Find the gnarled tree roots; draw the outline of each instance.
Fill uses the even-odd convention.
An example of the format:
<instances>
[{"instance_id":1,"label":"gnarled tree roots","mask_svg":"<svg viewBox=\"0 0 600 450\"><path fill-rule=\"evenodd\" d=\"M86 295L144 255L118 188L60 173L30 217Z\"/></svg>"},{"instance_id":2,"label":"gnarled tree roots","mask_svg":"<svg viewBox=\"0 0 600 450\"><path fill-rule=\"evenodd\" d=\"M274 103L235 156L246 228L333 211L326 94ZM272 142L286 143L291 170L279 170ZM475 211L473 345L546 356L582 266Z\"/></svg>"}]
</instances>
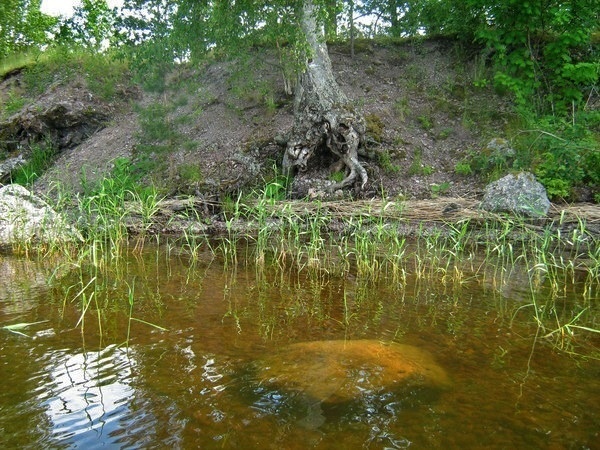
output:
<instances>
[{"instance_id":1,"label":"gnarled tree roots","mask_svg":"<svg viewBox=\"0 0 600 450\"><path fill-rule=\"evenodd\" d=\"M304 172L307 168L309 160L318 152L327 149L338 157L341 165L340 170L345 167L346 175L343 180L326 188L331 192L351 186L360 178L360 189L363 190L368 180L367 172L358 159L359 151L365 131L364 120L347 111L331 110L319 117L312 116L310 121L304 121L304 131L295 130L292 139L288 142L283 161L283 169L285 174L290 175L297 169Z\"/></svg>"}]
</instances>

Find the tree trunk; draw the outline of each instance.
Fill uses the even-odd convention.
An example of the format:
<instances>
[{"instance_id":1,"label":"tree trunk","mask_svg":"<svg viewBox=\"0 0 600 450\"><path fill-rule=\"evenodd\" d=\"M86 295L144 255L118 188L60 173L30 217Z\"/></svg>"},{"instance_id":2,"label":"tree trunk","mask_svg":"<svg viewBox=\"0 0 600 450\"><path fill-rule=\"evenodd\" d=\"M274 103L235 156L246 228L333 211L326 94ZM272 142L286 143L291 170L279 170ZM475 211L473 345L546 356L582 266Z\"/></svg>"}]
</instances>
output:
<instances>
[{"instance_id":1,"label":"tree trunk","mask_svg":"<svg viewBox=\"0 0 600 450\"><path fill-rule=\"evenodd\" d=\"M368 179L366 171L358 159L358 150L363 141L366 128L364 118L356 113L334 78L330 59L324 39L322 27L317 26L312 0L304 0L302 26L311 54L305 71L301 76L296 88L294 108L294 124L291 138L288 142L283 161L284 174L292 175L296 169L306 172L310 158L320 153L329 151L338 157L346 171L346 176L341 182L331 184L326 188L331 192L350 186L360 179L360 189L363 189Z\"/></svg>"}]
</instances>

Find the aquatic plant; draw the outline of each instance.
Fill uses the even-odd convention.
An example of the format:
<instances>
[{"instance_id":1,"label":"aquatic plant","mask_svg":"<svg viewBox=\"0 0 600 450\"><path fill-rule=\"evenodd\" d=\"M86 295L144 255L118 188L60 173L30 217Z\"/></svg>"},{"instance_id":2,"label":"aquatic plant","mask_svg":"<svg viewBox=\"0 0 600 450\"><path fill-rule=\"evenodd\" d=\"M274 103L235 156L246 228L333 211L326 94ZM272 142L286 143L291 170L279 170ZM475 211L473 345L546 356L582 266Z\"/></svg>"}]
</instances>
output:
<instances>
[{"instance_id":1,"label":"aquatic plant","mask_svg":"<svg viewBox=\"0 0 600 450\"><path fill-rule=\"evenodd\" d=\"M48 320L41 320L43 321L29 322L31 323L24 322L7 325L0 327L2 329L12 333L26 337L30 336L21 331L26 329L34 325L48 322Z\"/></svg>"},{"instance_id":2,"label":"aquatic plant","mask_svg":"<svg viewBox=\"0 0 600 450\"><path fill-rule=\"evenodd\" d=\"M331 279L353 277L361 284L390 283L401 288L411 278L426 289L428 284L437 284L458 292L467 283L479 283L501 296L514 278L526 277L532 300L526 305L520 305L517 314L531 310L530 320L539 330L538 334L562 349L568 348L569 336L593 334L599 329L596 297L600 286L600 240L584 219L564 212L554 219L542 223L466 209L459 220L431 219L424 204L422 210L407 210L400 201L357 201L353 202L279 201L272 194L272 183L250 196L239 195L222 204L224 233L214 236L205 235L198 225L203 220L193 208L187 209L181 220L190 224L176 239L159 238L153 230L159 227L162 196L155 190L141 189L121 175L103 180L85 197L58 196L62 206L74 205L86 240L83 245L64 244L44 248L42 254L63 253L66 263L80 268L80 280L69 294L80 302L80 326L84 327L86 314L106 308L101 300L109 277L127 291L131 282L122 273L108 274L121 269L119 262L128 251L141 254L149 238L187 258L191 270L202 261L219 261L226 271L250 265L259 279L267 271L277 271L283 277L290 272L322 284ZM559 307L560 302L576 286L581 286L581 304ZM135 239L134 247L129 246L132 235ZM24 242L25 253L31 248ZM132 222L140 224L137 228L131 227Z\"/></svg>"}]
</instances>

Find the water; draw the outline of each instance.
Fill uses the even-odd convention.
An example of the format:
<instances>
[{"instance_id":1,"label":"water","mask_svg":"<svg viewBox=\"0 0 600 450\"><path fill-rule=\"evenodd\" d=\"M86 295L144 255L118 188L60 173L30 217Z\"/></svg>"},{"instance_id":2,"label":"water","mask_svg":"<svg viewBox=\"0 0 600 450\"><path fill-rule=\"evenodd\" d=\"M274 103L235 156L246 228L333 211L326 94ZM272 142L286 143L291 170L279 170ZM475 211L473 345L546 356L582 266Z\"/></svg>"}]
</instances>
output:
<instances>
[{"instance_id":1,"label":"water","mask_svg":"<svg viewBox=\"0 0 600 450\"><path fill-rule=\"evenodd\" d=\"M0 325L41 322L15 331L0 329L0 447L5 448L275 448L279 449L330 448L495 448L600 449L600 362L557 352L550 341L536 338L530 288L516 272L510 283L497 290L490 281L471 278L460 284L407 277L404 284L386 281L372 286L351 276L342 278L310 277L292 272L258 271L253 267L226 267L208 258L195 261L162 248L147 248L140 256L127 256L108 268L81 267L59 261L0 256ZM342 341L395 342L426 352L447 375L449 383L387 383L375 375L376 368L352 358L343 359L353 393L339 396L318 385L322 377L307 372L298 381L266 379L263 368L285 360L299 342ZM565 307L581 301L581 290L577 285L567 288L560 304ZM598 348L598 338L581 333L574 350ZM299 369L316 372L319 366L312 363Z\"/></svg>"}]
</instances>

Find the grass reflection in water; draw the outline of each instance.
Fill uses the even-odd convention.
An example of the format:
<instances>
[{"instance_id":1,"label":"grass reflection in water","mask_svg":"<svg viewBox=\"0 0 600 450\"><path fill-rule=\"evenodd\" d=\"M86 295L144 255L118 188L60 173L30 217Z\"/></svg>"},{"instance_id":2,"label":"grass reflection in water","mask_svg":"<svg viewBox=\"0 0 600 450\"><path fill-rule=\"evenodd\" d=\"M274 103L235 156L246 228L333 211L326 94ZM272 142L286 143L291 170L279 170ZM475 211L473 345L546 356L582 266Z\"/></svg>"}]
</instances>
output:
<instances>
[{"instance_id":1,"label":"grass reflection in water","mask_svg":"<svg viewBox=\"0 0 600 450\"><path fill-rule=\"evenodd\" d=\"M366 217L332 237L319 231L329 219L323 216L301 226L291 223L261 237L260 243L231 227L222 241L189 236L157 245L148 242L129 251L125 241L117 248L99 240L87 251L32 257L2 256L0 291L0 326L30 325L23 336L1 330L4 390L1 395L3 439L9 447L40 446L61 447L108 444L131 447L319 448L395 447L440 448L590 446L597 441L598 350L598 249L590 234L573 232L568 244L527 228L474 230L465 222L445 231L425 227L415 240L401 238L393 228ZM400 387L378 376L389 367L370 360L380 342L413 348L430 355L452 383L420 383L422 373ZM78 417L87 407L56 407L69 391L101 415L84 424ZM343 346L363 344L368 350L360 357L343 358ZM62 367L77 367L86 375L84 384L76 377L55 376ZM100 354L121 354L129 369ZM120 385L127 387L115 402L108 395ZM272 370L276 363L286 364L292 371ZM341 346L328 353L318 346ZM576 384L578 389L566 392L564 387ZM24 433L36 424L38 433Z\"/></svg>"}]
</instances>

